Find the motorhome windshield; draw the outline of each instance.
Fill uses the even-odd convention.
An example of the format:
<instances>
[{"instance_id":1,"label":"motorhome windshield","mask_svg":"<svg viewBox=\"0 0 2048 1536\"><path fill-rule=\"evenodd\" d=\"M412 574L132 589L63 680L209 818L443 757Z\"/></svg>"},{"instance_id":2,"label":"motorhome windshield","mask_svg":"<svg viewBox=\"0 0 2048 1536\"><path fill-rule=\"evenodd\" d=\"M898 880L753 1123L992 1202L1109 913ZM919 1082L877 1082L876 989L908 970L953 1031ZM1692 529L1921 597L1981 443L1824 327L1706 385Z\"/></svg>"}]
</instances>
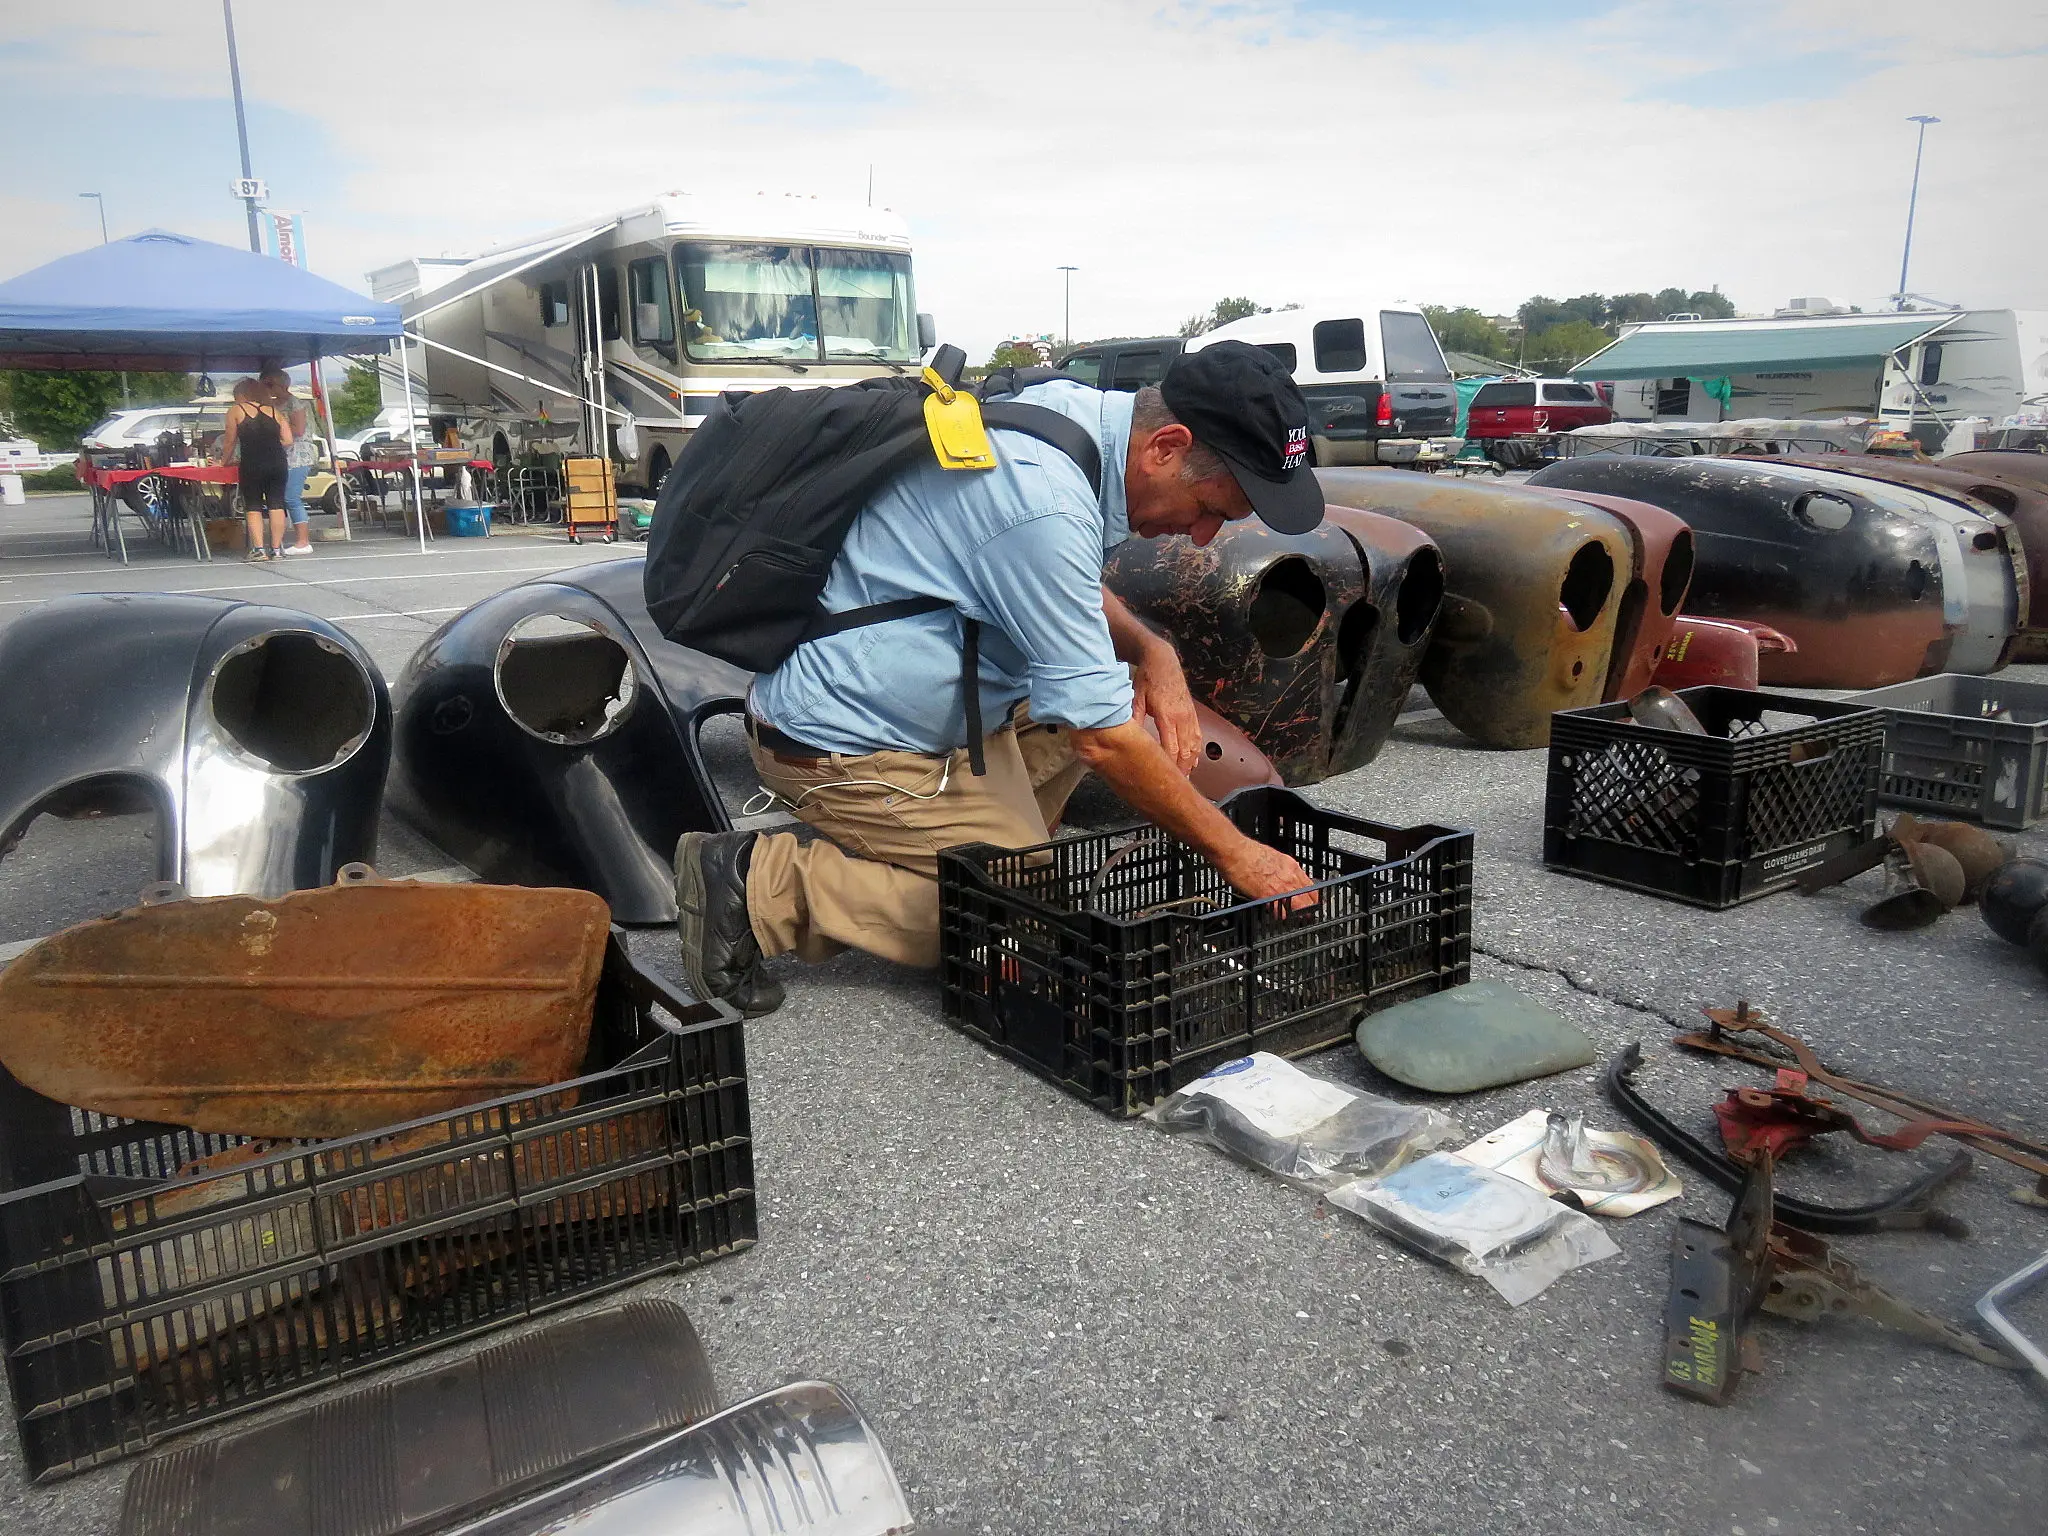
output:
<instances>
[{"instance_id":1,"label":"motorhome windshield","mask_svg":"<svg viewBox=\"0 0 2048 1536\"><path fill-rule=\"evenodd\" d=\"M913 301L908 256L882 252L789 245L690 242L677 245L674 256L684 303L683 339L690 356L699 361L776 360L802 362L874 360L908 362L916 359Z\"/></svg>"}]
</instances>

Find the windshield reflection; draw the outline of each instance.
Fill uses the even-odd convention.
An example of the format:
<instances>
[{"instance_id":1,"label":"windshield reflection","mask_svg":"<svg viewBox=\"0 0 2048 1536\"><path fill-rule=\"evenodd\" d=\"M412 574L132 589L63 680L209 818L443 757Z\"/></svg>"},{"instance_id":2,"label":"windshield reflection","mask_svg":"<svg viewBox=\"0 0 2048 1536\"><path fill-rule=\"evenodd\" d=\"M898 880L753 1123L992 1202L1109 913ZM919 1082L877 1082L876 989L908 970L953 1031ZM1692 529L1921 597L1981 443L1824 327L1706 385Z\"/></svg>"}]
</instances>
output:
<instances>
[{"instance_id":1,"label":"windshield reflection","mask_svg":"<svg viewBox=\"0 0 2048 1536\"><path fill-rule=\"evenodd\" d=\"M674 256L684 307L681 330L687 353L697 361L913 361L917 357L909 257L895 253L797 245L687 242L676 245Z\"/></svg>"}]
</instances>

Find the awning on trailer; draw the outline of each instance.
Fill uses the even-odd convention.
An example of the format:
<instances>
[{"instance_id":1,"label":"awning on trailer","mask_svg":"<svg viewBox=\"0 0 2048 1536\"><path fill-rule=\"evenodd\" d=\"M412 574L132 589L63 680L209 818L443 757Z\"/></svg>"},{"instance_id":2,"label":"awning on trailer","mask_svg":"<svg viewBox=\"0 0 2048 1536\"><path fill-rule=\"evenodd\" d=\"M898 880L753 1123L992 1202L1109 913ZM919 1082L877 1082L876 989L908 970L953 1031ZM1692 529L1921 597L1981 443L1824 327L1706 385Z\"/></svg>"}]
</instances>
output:
<instances>
[{"instance_id":1,"label":"awning on trailer","mask_svg":"<svg viewBox=\"0 0 2048 1536\"><path fill-rule=\"evenodd\" d=\"M1646 322L1570 370L1569 377L1586 381L1690 377L1694 378L1853 367L1865 363L1874 364L1957 320L1957 313L1835 317L1782 321Z\"/></svg>"},{"instance_id":2,"label":"awning on trailer","mask_svg":"<svg viewBox=\"0 0 2048 1536\"><path fill-rule=\"evenodd\" d=\"M629 241L658 239L665 229L657 207L557 235L542 242L508 251L469 267L446 286L411 296L403 302L405 323L413 327L427 317L486 290L499 282L593 244L600 238L618 231Z\"/></svg>"}]
</instances>

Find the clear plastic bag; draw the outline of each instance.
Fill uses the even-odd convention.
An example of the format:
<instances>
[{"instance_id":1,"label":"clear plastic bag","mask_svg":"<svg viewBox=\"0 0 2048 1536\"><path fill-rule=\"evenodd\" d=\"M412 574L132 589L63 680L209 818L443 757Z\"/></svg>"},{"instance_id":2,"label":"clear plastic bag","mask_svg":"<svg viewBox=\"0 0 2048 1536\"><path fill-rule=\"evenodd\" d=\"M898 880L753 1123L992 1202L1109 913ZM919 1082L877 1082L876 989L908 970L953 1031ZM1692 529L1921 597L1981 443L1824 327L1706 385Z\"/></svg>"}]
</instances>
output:
<instances>
[{"instance_id":1,"label":"clear plastic bag","mask_svg":"<svg viewBox=\"0 0 2048 1536\"><path fill-rule=\"evenodd\" d=\"M1436 1109L1402 1104L1318 1078L1267 1052L1225 1063L1153 1107L1145 1117L1169 1133L1187 1135L1300 1186L1321 1190L1350 1179L1385 1173L1414 1158L1463 1139L1458 1125Z\"/></svg>"},{"instance_id":2,"label":"clear plastic bag","mask_svg":"<svg viewBox=\"0 0 2048 1536\"><path fill-rule=\"evenodd\" d=\"M1354 1180L1328 1192L1328 1201L1359 1216L1415 1250L1484 1280L1513 1307L1524 1304L1566 1273L1620 1252L1596 1221L1493 1169L1474 1166L1440 1151L1380 1178Z\"/></svg>"}]
</instances>

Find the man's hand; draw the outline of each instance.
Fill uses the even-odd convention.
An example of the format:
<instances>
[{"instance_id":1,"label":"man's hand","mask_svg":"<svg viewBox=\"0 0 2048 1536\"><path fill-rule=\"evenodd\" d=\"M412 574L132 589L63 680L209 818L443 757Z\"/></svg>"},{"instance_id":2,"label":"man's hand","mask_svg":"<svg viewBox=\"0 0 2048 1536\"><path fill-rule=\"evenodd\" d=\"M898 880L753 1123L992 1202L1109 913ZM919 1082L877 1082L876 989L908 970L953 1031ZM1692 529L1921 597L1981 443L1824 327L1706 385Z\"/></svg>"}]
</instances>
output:
<instances>
[{"instance_id":1,"label":"man's hand","mask_svg":"<svg viewBox=\"0 0 2048 1536\"><path fill-rule=\"evenodd\" d=\"M1154 740L1133 722L1110 727L1073 730L1072 738L1077 755L1143 816L1200 852L1247 898L1261 900L1292 896L1286 903L1274 902L1274 915L1314 908L1319 898L1309 887L1313 880L1293 858L1245 836L1226 816L1195 792Z\"/></svg>"},{"instance_id":2,"label":"man's hand","mask_svg":"<svg viewBox=\"0 0 2048 1536\"><path fill-rule=\"evenodd\" d=\"M1273 916L1281 916L1288 912L1309 910L1319 903L1319 893L1306 888L1313 884L1313 878L1293 858L1278 850L1250 839L1244 839L1242 847L1227 851L1217 865L1236 890L1250 898L1290 896L1285 904L1274 902Z\"/></svg>"},{"instance_id":3,"label":"man's hand","mask_svg":"<svg viewBox=\"0 0 2048 1536\"><path fill-rule=\"evenodd\" d=\"M1149 719L1167 756L1184 776L1199 763L1204 741L1195 706L1176 653L1168 643L1160 639L1147 648L1144 658L1133 666L1133 721L1143 727Z\"/></svg>"}]
</instances>

